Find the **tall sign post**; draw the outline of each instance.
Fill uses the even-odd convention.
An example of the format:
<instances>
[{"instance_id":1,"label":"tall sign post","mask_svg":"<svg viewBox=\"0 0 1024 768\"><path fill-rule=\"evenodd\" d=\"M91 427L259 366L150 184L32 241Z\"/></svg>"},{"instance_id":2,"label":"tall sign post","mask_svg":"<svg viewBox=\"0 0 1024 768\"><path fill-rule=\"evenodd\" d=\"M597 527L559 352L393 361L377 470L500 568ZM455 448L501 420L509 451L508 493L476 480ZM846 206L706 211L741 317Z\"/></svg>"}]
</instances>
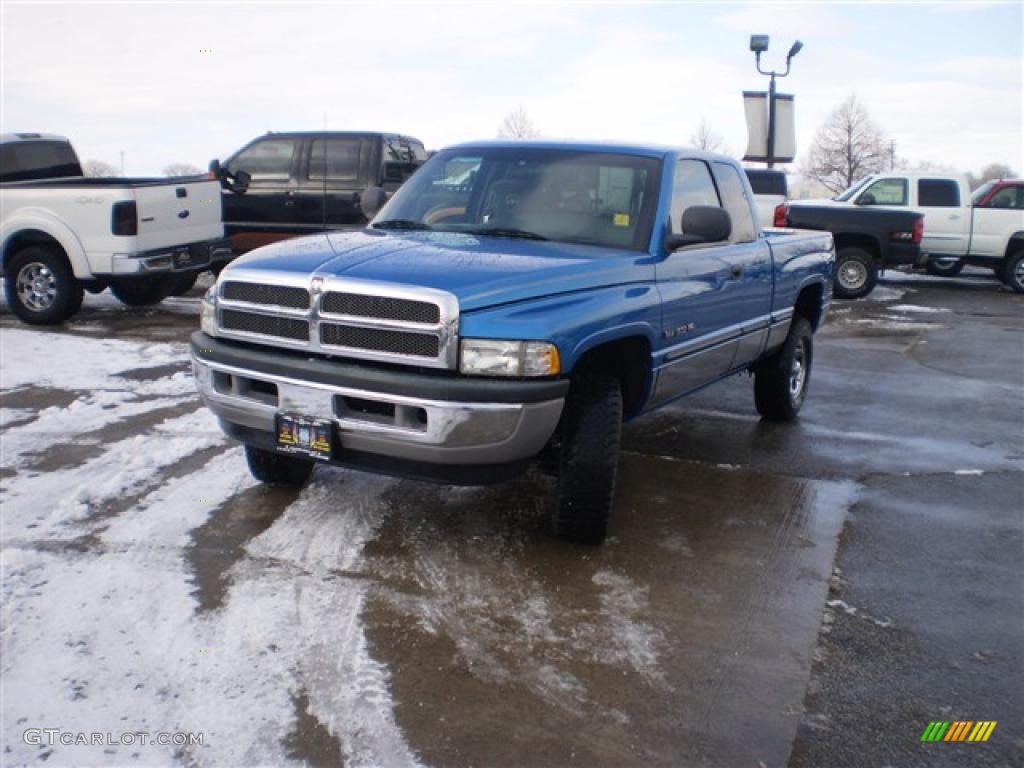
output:
<instances>
[{"instance_id":1,"label":"tall sign post","mask_svg":"<svg viewBox=\"0 0 1024 768\"><path fill-rule=\"evenodd\" d=\"M769 35L752 35L750 39L750 50L754 52L758 73L771 77L768 93L748 91L743 92L748 129L748 148L743 160L765 162L770 169L777 162L791 162L795 157L794 97L790 94L778 94L776 88L776 78L785 78L790 72L792 59L804 46L799 40L793 43L787 55L785 72L763 71L760 62L761 54L767 51L769 44Z\"/></svg>"}]
</instances>

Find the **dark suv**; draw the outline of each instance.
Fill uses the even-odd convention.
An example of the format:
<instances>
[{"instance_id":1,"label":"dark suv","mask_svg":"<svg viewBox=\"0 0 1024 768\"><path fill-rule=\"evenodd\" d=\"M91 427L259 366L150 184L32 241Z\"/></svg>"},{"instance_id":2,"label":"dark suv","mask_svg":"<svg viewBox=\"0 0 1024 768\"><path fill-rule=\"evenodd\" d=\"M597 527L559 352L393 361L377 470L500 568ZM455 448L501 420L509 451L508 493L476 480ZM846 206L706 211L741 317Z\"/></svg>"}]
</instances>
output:
<instances>
[{"instance_id":1,"label":"dark suv","mask_svg":"<svg viewBox=\"0 0 1024 768\"><path fill-rule=\"evenodd\" d=\"M235 250L240 253L277 240L324 230L363 227L367 220L359 206L360 194L369 187L382 187L386 193L393 193L427 158L422 141L401 134L364 132L290 132L267 134L249 143L224 162L212 161L209 170L222 181L224 224Z\"/></svg>"}]
</instances>

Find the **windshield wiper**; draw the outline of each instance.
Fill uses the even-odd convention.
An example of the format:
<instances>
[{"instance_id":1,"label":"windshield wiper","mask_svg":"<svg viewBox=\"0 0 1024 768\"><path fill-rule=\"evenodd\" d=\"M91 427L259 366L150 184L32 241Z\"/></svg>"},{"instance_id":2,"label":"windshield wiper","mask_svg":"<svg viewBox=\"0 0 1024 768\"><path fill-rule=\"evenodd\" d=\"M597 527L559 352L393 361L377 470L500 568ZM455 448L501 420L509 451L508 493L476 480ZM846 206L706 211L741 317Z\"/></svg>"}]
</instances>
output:
<instances>
[{"instance_id":1,"label":"windshield wiper","mask_svg":"<svg viewBox=\"0 0 1024 768\"><path fill-rule=\"evenodd\" d=\"M432 226L419 221L408 219L392 219L372 223L372 227L378 229L413 230L431 230Z\"/></svg>"},{"instance_id":2,"label":"windshield wiper","mask_svg":"<svg viewBox=\"0 0 1024 768\"><path fill-rule=\"evenodd\" d=\"M549 239L545 236L529 231L514 228L494 227L483 227L458 231L473 234L483 234L496 236L544 241Z\"/></svg>"}]
</instances>

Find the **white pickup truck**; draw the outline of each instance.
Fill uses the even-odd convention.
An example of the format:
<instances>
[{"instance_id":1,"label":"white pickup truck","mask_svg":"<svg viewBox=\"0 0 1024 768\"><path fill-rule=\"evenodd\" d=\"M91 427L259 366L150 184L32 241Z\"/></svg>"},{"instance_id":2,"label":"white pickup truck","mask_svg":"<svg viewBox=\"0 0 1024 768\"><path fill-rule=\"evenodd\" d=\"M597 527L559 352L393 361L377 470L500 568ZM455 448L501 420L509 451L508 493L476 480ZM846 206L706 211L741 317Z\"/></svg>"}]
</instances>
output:
<instances>
[{"instance_id":1,"label":"white pickup truck","mask_svg":"<svg viewBox=\"0 0 1024 768\"><path fill-rule=\"evenodd\" d=\"M993 182L978 189L972 196L965 176L922 172L892 172L869 175L830 201L821 204L871 206L912 210L925 215L921 252L927 254L926 267L932 275L956 276L967 263L991 268L1002 281L1017 292L1024 292L1024 180Z\"/></svg>"},{"instance_id":2,"label":"white pickup truck","mask_svg":"<svg viewBox=\"0 0 1024 768\"><path fill-rule=\"evenodd\" d=\"M118 299L131 306L153 305L172 293L188 289L201 271L222 266L233 257L229 242L224 239L219 182L203 178L165 179L85 178L76 154L66 138L47 134L21 133L0 136L0 275L4 276L7 301L13 313L29 324L58 324L72 316L81 305L84 290L97 293L109 287Z\"/></svg>"}]
</instances>

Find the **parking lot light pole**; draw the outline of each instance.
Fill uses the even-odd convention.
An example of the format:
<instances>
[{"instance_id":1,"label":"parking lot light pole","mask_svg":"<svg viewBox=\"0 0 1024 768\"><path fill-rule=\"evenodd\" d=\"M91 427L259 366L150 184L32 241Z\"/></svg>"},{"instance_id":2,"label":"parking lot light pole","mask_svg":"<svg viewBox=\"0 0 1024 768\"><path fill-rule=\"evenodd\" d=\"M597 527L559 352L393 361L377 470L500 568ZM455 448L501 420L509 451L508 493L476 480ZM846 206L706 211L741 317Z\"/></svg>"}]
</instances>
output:
<instances>
[{"instance_id":1,"label":"parking lot light pole","mask_svg":"<svg viewBox=\"0 0 1024 768\"><path fill-rule=\"evenodd\" d=\"M763 75L770 76L769 99L769 115L767 145L767 168L774 168L776 102L776 77L783 78L789 75L793 57L802 49L803 45L801 41L795 41L787 54L785 71L780 73L773 70L765 71L761 68L760 61L761 53L766 52L769 45L769 35L752 35L750 39L750 50L754 52L756 65L758 72Z\"/></svg>"}]
</instances>

